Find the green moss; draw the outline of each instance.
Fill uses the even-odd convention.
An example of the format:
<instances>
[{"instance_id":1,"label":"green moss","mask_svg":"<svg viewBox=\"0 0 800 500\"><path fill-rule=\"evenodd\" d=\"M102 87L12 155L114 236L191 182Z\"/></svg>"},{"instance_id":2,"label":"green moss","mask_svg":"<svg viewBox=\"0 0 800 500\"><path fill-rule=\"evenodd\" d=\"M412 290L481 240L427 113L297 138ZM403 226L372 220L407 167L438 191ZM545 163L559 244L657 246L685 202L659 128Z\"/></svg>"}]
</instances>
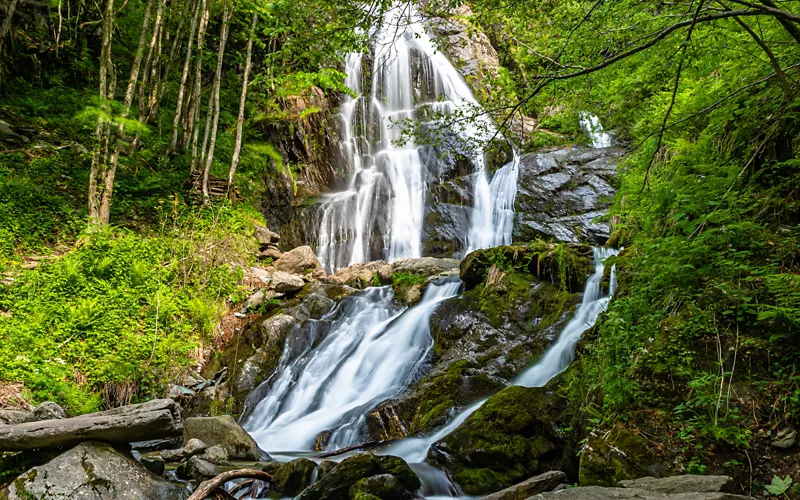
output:
<instances>
[{"instance_id":1,"label":"green moss","mask_svg":"<svg viewBox=\"0 0 800 500\"><path fill-rule=\"evenodd\" d=\"M649 468L655 463L655 459L650 450L649 443L643 438L624 426L619 425L607 433L594 432L588 438L581 454L579 470L579 479L581 486L615 486L620 480L629 479L650 475Z\"/></svg>"}]
</instances>

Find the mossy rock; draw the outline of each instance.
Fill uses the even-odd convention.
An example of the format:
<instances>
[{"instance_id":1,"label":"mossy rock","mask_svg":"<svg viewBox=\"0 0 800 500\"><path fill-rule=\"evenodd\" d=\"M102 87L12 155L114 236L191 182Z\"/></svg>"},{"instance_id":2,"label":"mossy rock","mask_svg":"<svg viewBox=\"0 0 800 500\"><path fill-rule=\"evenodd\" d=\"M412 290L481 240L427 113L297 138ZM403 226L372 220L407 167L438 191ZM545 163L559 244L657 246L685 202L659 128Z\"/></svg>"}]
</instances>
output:
<instances>
[{"instance_id":1,"label":"mossy rock","mask_svg":"<svg viewBox=\"0 0 800 500\"><path fill-rule=\"evenodd\" d=\"M345 500L349 498L351 488L358 482L363 479L386 474L394 476L407 491L415 491L420 488L421 483L418 477L402 458L391 456L377 456L370 453L362 453L357 455L347 458L328 471L315 483L300 493L298 500Z\"/></svg>"},{"instance_id":2,"label":"mossy rock","mask_svg":"<svg viewBox=\"0 0 800 500\"><path fill-rule=\"evenodd\" d=\"M349 490L349 498L352 500L369 500L373 499L390 500L402 500L406 498L411 498L412 494L406 490L398 478L389 474L382 474L358 480Z\"/></svg>"},{"instance_id":3,"label":"mossy rock","mask_svg":"<svg viewBox=\"0 0 800 500\"><path fill-rule=\"evenodd\" d=\"M620 424L608 432L593 431L587 438L581 452L579 470L579 480L581 486L616 486L619 481L653 475L653 469L657 462L656 458L651 451L648 442L632 430Z\"/></svg>"},{"instance_id":4,"label":"mossy rock","mask_svg":"<svg viewBox=\"0 0 800 500\"><path fill-rule=\"evenodd\" d=\"M468 494L477 495L498 491L538 473L544 472L557 464L561 457L562 443L555 415L563 411L555 399L546 389L510 386L491 397L456 430L433 446L430 453L435 460L452 472L454 481Z\"/></svg>"},{"instance_id":5,"label":"mossy rock","mask_svg":"<svg viewBox=\"0 0 800 500\"><path fill-rule=\"evenodd\" d=\"M270 484L271 491L280 497L293 497L297 495L311 484L313 473L317 466L314 461L304 458L299 458L283 464L273 474L273 479Z\"/></svg>"}]
</instances>

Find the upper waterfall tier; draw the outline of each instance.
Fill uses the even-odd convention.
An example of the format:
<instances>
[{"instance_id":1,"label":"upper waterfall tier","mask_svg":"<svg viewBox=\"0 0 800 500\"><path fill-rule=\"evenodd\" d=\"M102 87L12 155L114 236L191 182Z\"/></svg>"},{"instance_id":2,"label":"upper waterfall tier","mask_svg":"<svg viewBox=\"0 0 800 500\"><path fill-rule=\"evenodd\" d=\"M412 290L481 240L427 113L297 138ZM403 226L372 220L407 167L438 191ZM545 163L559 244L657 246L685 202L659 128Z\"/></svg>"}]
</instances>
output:
<instances>
[{"instance_id":1,"label":"upper waterfall tier","mask_svg":"<svg viewBox=\"0 0 800 500\"><path fill-rule=\"evenodd\" d=\"M314 243L320 260L329 272L349 265L379 258L393 260L424 255L425 224L435 218L429 213L429 188L447 178L464 177L469 185L466 212L458 217L457 228L448 235L454 255L473 249L511 242L517 163L514 159L496 173L490 186L485 147L497 134L496 128L480 107L461 75L438 48L422 22L413 15L404 17L400 11L392 9L374 35L371 54L349 54L346 59L346 84L355 95L345 97L340 116L348 189L325 197L318 209L319 233ZM444 127L441 122L444 116L472 118L460 120L458 127ZM429 144L418 144L411 129L429 135Z\"/></svg>"}]
</instances>

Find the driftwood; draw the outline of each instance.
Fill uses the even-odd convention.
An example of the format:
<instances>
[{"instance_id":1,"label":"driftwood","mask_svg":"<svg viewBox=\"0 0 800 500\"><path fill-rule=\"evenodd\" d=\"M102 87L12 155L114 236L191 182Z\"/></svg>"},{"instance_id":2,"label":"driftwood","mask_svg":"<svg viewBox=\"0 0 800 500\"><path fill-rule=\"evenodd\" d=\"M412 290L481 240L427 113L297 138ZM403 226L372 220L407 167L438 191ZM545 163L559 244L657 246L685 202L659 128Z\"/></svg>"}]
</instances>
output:
<instances>
[{"instance_id":1,"label":"driftwood","mask_svg":"<svg viewBox=\"0 0 800 500\"><path fill-rule=\"evenodd\" d=\"M106 411L71 418L46 420L10 425L0 426L0 451L20 451L29 449L71 446L87 440L98 440L118 444L183 435L183 426L180 407L171 399L160 399L141 404L125 406Z\"/></svg>"},{"instance_id":2,"label":"driftwood","mask_svg":"<svg viewBox=\"0 0 800 500\"><path fill-rule=\"evenodd\" d=\"M340 455L351 451L372 449L382 445L390 443L395 440L386 440L382 441L371 441L359 444L349 446L335 450L326 452L320 453L314 456L314 458L326 458Z\"/></svg>"},{"instance_id":3,"label":"driftwood","mask_svg":"<svg viewBox=\"0 0 800 500\"><path fill-rule=\"evenodd\" d=\"M188 500L203 500L213 494L217 489L222 487L226 483L234 479L245 478L257 479L264 481L272 481L272 476L268 473L262 471L250 469L238 469L225 472L201 483Z\"/></svg>"}]
</instances>

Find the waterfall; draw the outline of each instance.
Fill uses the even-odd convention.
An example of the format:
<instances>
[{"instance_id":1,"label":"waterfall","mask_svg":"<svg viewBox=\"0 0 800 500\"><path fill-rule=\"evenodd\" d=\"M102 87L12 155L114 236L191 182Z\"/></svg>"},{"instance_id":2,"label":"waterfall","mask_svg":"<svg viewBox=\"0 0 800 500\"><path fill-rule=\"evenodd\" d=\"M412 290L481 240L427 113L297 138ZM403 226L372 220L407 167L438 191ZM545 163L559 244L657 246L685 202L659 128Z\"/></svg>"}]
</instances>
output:
<instances>
[{"instance_id":1,"label":"waterfall","mask_svg":"<svg viewBox=\"0 0 800 500\"><path fill-rule=\"evenodd\" d=\"M445 115L476 115L473 119L463 121L458 130L449 130L457 136L455 147L466 150L474 173L474 205L470 228L464 228L467 249L471 250L510 242L517 174L517 159L496 172L490 185L483 146L496 135L497 130L480 106L462 77L440 50L417 15L392 8L373 36L372 58L356 53L346 56L346 83L355 96L347 96L342 104L340 116L343 149L349 181L347 190L325 196L319 207L320 228L316 245L318 258L328 272L357 263L380 258L391 260L421 256L423 224L427 189L426 168L418 146L403 130L407 124L428 125L427 130L437 133L441 128L436 121Z\"/></svg>"},{"instance_id":2,"label":"waterfall","mask_svg":"<svg viewBox=\"0 0 800 500\"><path fill-rule=\"evenodd\" d=\"M567 368L574 358L574 347L584 332L594 326L598 317L606 308L616 288L616 278L615 269L612 265L610 276L609 294L603 294L600 286L604 272L604 262L609 256L618 254L617 250L597 246L594 250L595 269L586 284L581 303L573 316L561 332L556 340L536 363L519 375L511 384L527 387L540 387L545 385L554 377ZM390 445L381 451L381 453L400 456L412 463L424 462L430 446L455 430L475 411L487 400L483 399L460 411L446 426L429 436L421 438L409 438Z\"/></svg>"},{"instance_id":3,"label":"waterfall","mask_svg":"<svg viewBox=\"0 0 800 500\"><path fill-rule=\"evenodd\" d=\"M310 343L300 355L292 353L292 341L287 341L277 375L267 396L260 401L243 426L264 449L282 451L311 450L318 436L328 432L327 445L331 450L361 442L366 413L381 401L396 396L411 384L432 345L429 327L429 318L439 303L457 294L462 284L458 279L429 284L420 303L410 308L398 308L393 305L394 294L391 287L371 288L356 296L348 298L341 309L332 311L331 316L322 319L332 323L328 333L317 345Z\"/></svg>"},{"instance_id":4,"label":"waterfall","mask_svg":"<svg viewBox=\"0 0 800 500\"><path fill-rule=\"evenodd\" d=\"M579 122L581 126L590 138L592 147L597 148L606 148L612 146L612 139L610 134L604 131L602 124L600 122L598 117L588 112L581 112Z\"/></svg>"}]
</instances>

